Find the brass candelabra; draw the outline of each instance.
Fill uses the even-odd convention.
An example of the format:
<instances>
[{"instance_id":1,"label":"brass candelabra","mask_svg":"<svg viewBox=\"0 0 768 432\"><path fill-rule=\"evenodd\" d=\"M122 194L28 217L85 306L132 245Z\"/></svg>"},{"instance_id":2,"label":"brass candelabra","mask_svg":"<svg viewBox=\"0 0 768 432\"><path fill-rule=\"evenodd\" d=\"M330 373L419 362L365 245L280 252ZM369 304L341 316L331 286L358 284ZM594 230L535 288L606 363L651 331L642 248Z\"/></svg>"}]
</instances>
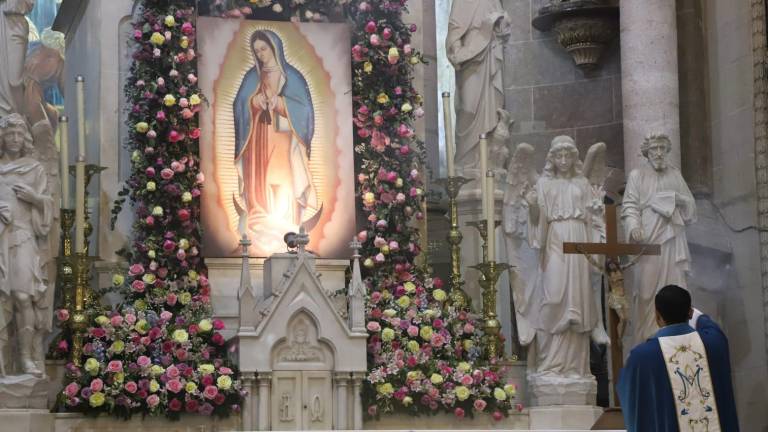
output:
<instances>
[{"instance_id":1,"label":"brass candelabra","mask_svg":"<svg viewBox=\"0 0 768 432\"><path fill-rule=\"evenodd\" d=\"M468 295L463 289L464 282L461 273L461 257L460 246L463 236L459 228L457 196L462 186L472 180L459 176L453 176L436 180L436 183L444 187L448 195L449 201L449 212L450 228L447 238L451 251L451 275L449 283L450 291L449 296L451 304L458 308L469 308L471 303Z\"/></svg>"},{"instance_id":2,"label":"brass candelabra","mask_svg":"<svg viewBox=\"0 0 768 432\"><path fill-rule=\"evenodd\" d=\"M484 334L483 339L486 357L489 360L498 358L503 351L500 345L500 340L501 324L497 317L496 310L497 289L496 285L501 274L511 267L507 264L487 260L481 263L471 267L482 273L479 282L482 289L482 301L483 323Z\"/></svg>"},{"instance_id":3,"label":"brass candelabra","mask_svg":"<svg viewBox=\"0 0 768 432\"><path fill-rule=\"evenodd\" d=\"M60 223L61 227L60 254L58 260L56 284L57 286L57 291L63 293L63 305L66 310L71 310L74 295L75 265L72 255L73 243L72 232L75 214L74 210L61 208L60 211Z\"/></svg>"},{"instance_id":4,"label":"brass candelabra","mask_svg":"<svg viewBox=\"0 0 768 432\"><path fill-rule=\"evenodd\" d=\"M89 300L89 263L88 256L83 251L75 254L76 263L75 267L76 271L74 297L73 312L70 319L70 327L72 331L72 343L71 360L77 366L82 366L83 344L83 336L87 327L87 319L85 307Z\"/></svg>"},{"instance_id":5,"label":"brass candelabra","mask_svg":"<svg viewBox=\"0 0 768 432\"><path fill-rule=\"evenodd\" d=\"M467 226L473 227L477 229L481 237L482 241L482 261L486 263L488 255L487 246L487 220L479 220L477 221L473 221L467 222ZM499 227L502 221L495 221L495 227Z\"/></svg>"}]
</instances>

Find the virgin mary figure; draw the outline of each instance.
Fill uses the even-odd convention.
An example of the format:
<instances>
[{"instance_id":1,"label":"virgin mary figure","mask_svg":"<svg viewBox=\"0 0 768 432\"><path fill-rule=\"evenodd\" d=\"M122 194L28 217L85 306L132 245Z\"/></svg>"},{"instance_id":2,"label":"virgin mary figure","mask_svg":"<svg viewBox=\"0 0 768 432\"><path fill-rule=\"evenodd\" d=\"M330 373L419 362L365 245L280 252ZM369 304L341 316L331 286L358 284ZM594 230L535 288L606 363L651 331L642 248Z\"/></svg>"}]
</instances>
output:
<instances>
[{"instance_id":1,"label":"virgin mary figure","mask_svg":"<svg viewBox=\"0 0 768 432\"><path fill-rule=\"evenodd\" d=\"M250 45L256 64L245 74L235 99L233 108L235 129L235 161L238 171L240 199L245 205L247 228L258 234L275 233L281 243L283 234L303 224L309 229L318 220L322 208L308 168L315 123L312 100L307 82L300 72L286 60L282 41L273 31L259 30L251 34ZM241 219L241 230L247 229L243 223Z\"/></svg>"}]
</instances>

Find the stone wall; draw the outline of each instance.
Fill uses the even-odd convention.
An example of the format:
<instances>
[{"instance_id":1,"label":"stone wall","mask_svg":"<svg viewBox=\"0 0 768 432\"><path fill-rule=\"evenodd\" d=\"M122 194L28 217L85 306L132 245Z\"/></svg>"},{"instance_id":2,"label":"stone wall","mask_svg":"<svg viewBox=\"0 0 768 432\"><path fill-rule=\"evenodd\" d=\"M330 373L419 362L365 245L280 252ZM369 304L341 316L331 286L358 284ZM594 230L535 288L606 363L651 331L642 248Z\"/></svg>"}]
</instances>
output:
<instances>
[{"instance_id":1,"label":"stone wall","mask_svg":"<svg viewBox=\"0 0 768 432\"><path fill-rule=\"evenodd\" d=\"M615 167L623 166L621 85L618 37L603 55L599 69L587 75L576 68L571 57L559 44L552 33L542 33L532 27L531 23L539 8L547 4L547 0L502 0L502 4L512 20L512 34L505 50L505 106L515 120L512 141L515 146L523 141L535 146L537 153L537 166L542 167L551 139L558 135L570 135L575 139L583 157L589 145L603 140L608 146L608 164Z\"/></svg>"}]
</instances>

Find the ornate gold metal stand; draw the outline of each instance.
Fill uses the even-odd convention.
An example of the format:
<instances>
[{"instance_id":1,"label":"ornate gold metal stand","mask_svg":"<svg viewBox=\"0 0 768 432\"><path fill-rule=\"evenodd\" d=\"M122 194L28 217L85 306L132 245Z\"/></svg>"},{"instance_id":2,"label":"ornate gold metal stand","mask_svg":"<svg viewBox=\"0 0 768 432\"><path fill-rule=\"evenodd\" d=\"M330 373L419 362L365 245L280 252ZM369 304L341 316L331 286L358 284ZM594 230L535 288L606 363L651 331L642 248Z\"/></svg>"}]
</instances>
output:
<instances>
[{"instance_id":1,"label":"ornate gold metal stand","mask_svg":"<svg viewBox=\"0 0 768 432\"><path fill-rule=\"evenodd\" d=\"M471 303L469 297L462 287L464 283L461 273L461 259L460 246L463 236L459 228L457 196L462 186L472 180L459 176L437 179L435 183L444 187L448 195L449 201L449 209L450 229L447 237L447 241L451 248L451 276L449 284L450 290L449 296L451 304L458 308L469 308Z\"/></svg>"},{"instance_id":2,"label":"ornate gold metal stand","mask_svg":"<svg viewBox=\"0 0 768 432\"><path fill-rule=\"evenodd\" d=\"M85 307L89 299L89 262L88 257L85 253L81 252L76 254L76 270L73 312L71 315L72 342L71 361L77 366L82 366L83 344L83 336L87 327L87 319Z\"/></svg>"},{"instance_id":3,"label":"ornate gold metal stand","mask_svg":"<svg viewBox=\"0 0 768 432\"><path fill-rule=\"evenodd\" d=\"M467 226L473 227L477 229L481 237L482 241L482 263L487 261L487 226L487 220L479 220L477 221L473 221L467 222ZM495 227L499 227L502 221L495 221Z\"/></svg>"},{"instance_id":4,"label":"ornate gold metal stand","mask_svg":"<svg viewBox=\"0 0 768 432\"><path fill-rule=\"evenodd\" d=\"M57 290L63 294L63 306L67 311L72 310L72 305L74 293L74 284L75 278L74 269L75 263L73 262L72 251L73 245L72 232L75 214L74 210L68 209L60 209L61 243L57 269Z\"/></svg>"},{"instance_id":5,"label":"ornate gold metal stand","mask_svg":"<svg viewBox=\"0 0 768 432\"><path fill-rule=\"evenodd\" d=\"M498 358L503 351L500 346L500 336L501 324L497 318L496 309L497 290L496 285L500 275L509 268L509 264L492 261L487 261L471 267L480 271L481 275L479 283L482 288L482 299L483 325L484 333L483 340L485 347L486 358L490 361Z\"/></svg>"}]
</instances>

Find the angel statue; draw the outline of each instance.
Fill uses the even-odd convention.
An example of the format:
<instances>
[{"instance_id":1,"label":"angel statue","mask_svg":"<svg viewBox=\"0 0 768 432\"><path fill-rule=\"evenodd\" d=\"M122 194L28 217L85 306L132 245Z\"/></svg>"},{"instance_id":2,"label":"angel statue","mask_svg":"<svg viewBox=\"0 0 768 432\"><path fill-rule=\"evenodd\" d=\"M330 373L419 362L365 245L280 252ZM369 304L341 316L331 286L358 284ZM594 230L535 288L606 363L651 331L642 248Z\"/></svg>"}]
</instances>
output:
<instances>
[{"instance_id":1,"label":"angel statue","mask_svg":"<svg viewBox=\"0 0 768 432\"><path fill-rule=\"evenodd\" d=\"M538 263L536 272L523 292L515 292L519 331L521 343L533 345L528 359L533 365L528 377L535 395L542 386L560 386L567 383L582 383L587 394L593 392L596 384L589 368L590 337L595 338L600 319L597 297L591 282L591 266L586 256L575 254L564 254L563 242L590 242L598 240L594 238L604 211L603 202L594 192L586 175L591 175L590 171L585 171L574 140L567 136L558 136L552 140L543 171L532 187L522 188L528 209L528 242L531 248L538 250ZM523 145L515 151L514 157L530 158L532 151ZM523 176L529 184L536 174L529 172Z\"/></svg>"}]
</instances>

